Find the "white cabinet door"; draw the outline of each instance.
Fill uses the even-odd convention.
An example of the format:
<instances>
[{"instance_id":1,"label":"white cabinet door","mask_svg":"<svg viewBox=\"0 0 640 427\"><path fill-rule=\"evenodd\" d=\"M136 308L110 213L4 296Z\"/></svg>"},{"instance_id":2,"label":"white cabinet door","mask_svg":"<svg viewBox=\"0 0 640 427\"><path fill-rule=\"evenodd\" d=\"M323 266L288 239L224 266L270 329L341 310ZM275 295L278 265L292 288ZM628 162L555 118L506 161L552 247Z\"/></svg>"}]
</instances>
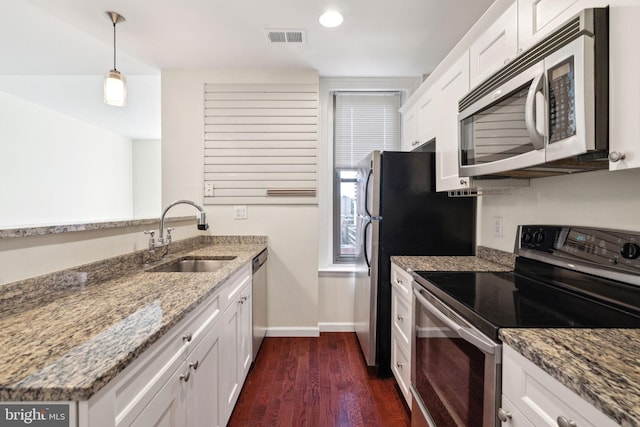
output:
<instances>
[{"instance_id":1,"label":"white cabinet door","mask_svg":"<svg viewBox=\"0 0 640 427\"><path fill-rule=\"evenodd\" d=\"M220 328L214 327L207 334L194 350L187 356L187 365L190 369L190 380L185 383L187 390L186 411L187 427L209 427L220 426L219 415L218 385L220 377L221 351Z\"/></svg>"},{"instance_id":2,"label":"white cabinet door","mask_svg":"<svg viewBox=\"0 0 640 427\"><path fill-rule=\"evenodd\" d=\"M402 128L401 151L412 151L419 143L417 136L418 130L418 126L417 105L413 105L409 110L405 111L402 115Z\"/></svg>"},{"instance_id":3,"label":"white cabinet door","mask_svg":"<svg viewBox=\"0 0 640 427\"><path fill-rule=\"evenodd\" d=\"M469 188L470 178L460 178L458 170L459 166L458 146L459 142L458 102L469 90L469 54L467 50L447 72L436 82L438 105L441 114L439 132L436 138L436 191L446 191Z\"/></svg>"},{"instance_id":4,"label":"white cabinet door","mask_svg":"<svg viewBox=\"0 0 640 427\"><path fill-rule=\"evenodd\" d=\"M610 153L616 153L617 157L609 156L617 161L609 161L610 170L624 170L640 167L640 145L637 140L640 133L640 71L640 56L631 52L637 52L637 44L640 39L640 4L623 6L621 1L619 6L612 4L610 8L610 27L616 31L610 31L610 73L609 80L610 100L609 125L610 135L609 142Z\"/></svg>"},{"instance_id":5,"label":"white cabinet door","mask_svg":"<svg viewBox=\"0 0 640 427\"><path fill-rule=\"evenodd\" d=\"M221 343L224 350L221 360L222 362L220 374L220 421L221 425L226 425L238 397L241 388L238 373L241 369L241 355L239 351L239 344L241 333L241 324L240 313L237 306L241 303L237 302L230 306L225 312L222 319Z\"/></svg>"},{"instance_id":6,"label":"white cabinet door","mask_svg":"<svg viewBox=\"0 0 640 427\"><path fill-rule=\"evenodd\" d=\"M241 300L242 302L238 308L239 311L240 325L241 330L239 346L239 352L241 359L239 376L241 384L243 383L251 366L253 354L252 347L253 342L252 337L253 333L252 322L252 287L250 281L244 288L241 294Z\"/></svg>"},{"instance_id":7,"label":"white cabinet door","mask_svg":"<svg viewBox=\"0 0 640 427\"><path fill-rule=\"evenodd\" d=\"M470 46L470 85L472 88L498 70L517 55L518 51L518 26L517 3L515 0L512 5Z\"/></svg>"},{"instance_id":8,"label":"white cabinet door","mask_svg":"<svg viewBox=\"0 0 640 427\"><path fill-rule=\"evenodd\" d=\"M169 379L131 425L133 427L182 427L186 425L185 412L186 393L185 378L189 371L184 362L180 367Z\"/></svg>"},{"instance_id":9,"label":"white cabinet door","mask_svg":"<svg viewBox=\"0 0 640 427\"><path fill-rule=\"evenodd\" d=\"M503 348L503 383L502 388L503 394L534 426L543 426L556 427L558 418L563 417L568 421L572 421L579 427L613 427L618 424L605 415L577 394L572 391L506 344Z\"/></svg>"},{"instance_id":10,"label":"white cabinet door","mask_svg":"<svg viewBox=\"0 0 640 427\"><path fill-rule=\"evenodd\" d=\"M420 145L430 141L436 137L440 115L437 103L436 90L430 89L420 97L417 104L418 118L418 145Z\"/></svg>"},{"instance_id":11,"label":"white cabinet door","mask_svg":"<svg viewBox=\"0 0 640 427\"><path fill-rule=\"evenodd\" d=\"M518 0L518 39L520 49L526 50L538 42L551 33L583 9L589 7L606 6L608 0Z\"/></svg>"}]
</instances>

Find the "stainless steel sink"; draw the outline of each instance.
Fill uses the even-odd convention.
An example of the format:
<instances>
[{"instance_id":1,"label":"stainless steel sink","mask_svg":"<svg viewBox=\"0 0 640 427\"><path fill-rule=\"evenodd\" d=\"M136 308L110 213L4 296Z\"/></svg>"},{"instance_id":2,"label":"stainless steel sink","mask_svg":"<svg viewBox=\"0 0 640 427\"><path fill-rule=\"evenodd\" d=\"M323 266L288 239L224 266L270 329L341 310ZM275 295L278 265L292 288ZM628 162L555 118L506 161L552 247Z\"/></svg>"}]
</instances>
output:
<instances>
[{"instance_id":1,"label":"stainless steel sink","mask_svg":"<svg viewBox=\"0 0 640 427\"><path fill-rule=\"evenodd\" d=\"M230 261L236 258L236 256L219 256L215 257L210 257L205 259L192 257L184 257L148 270L150 272L214 272L222 268Z\"/></svg>"}]
</instances>

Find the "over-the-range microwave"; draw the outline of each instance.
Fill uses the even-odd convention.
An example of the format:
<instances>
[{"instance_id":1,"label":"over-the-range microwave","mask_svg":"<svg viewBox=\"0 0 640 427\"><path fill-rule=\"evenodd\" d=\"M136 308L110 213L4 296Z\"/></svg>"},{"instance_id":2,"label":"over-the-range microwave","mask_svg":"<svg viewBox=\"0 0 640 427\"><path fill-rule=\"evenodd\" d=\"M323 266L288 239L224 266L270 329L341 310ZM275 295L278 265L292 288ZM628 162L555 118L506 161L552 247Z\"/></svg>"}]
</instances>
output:
<instances>
[{"instance_id":1,"label":"over-the-range microwave","mask_svg":"<svg viewBox=\"0 0 640 427\"><path fill-rule=\"evenodd\" d=\"M477 86L459 102L459 175L469 177L507 176L512 177L536 177L607 168L608 144L608 7L584 10L549 36L523 53L510 63Z\"/></svg>"}]
</instances>

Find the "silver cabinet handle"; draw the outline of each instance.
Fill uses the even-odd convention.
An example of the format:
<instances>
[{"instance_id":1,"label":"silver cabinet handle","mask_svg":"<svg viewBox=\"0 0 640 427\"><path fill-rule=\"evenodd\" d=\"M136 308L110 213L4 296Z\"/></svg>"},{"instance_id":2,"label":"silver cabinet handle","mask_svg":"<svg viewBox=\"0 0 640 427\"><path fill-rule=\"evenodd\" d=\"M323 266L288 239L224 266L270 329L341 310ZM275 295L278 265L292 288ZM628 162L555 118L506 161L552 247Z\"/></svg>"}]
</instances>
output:
<instances>
[{"instance_id":1,"label":"silver cabinet handle","mask_svg":"<svg viewBox=\"0 0 640 427\"><path fill-rule=\"evenodd\" d=\"M615 152L617 151L611 151L608 157L609 161L614 162L614 163L620 161L620 160L624 160L626 156L625 153Z\"/></svg>"},{"instance_id":2,"label":"silver cabinet handle","mask_svg":"<svg viewBox=\"0 0 640 427\"><path fill-rule=\"evenodd\" d=\"M511 418L512 420L512 414L508 411L504 410L503 408L499 408L498 411L498 418L499 418L501 422L508 422Z\"/></svg>"},{"instance_id":3,"label":"silver cabinet handle","mask_svg":"<svg viewBox=\"0 0 640 427\"><path fill-rule=\"evenodd\" d=\"M239 301L238 299L238 303L243 304L245 303L248 298L247 296L243 296Z\"/></svg>"},{"instance_id":4,"label":"silver cabinet handle","mask_svg":"<svg viewBox=\"0 0 640 427\"><path fill-rule=\"evenodd\" d=\"M558 427L577 427L577 425L574 420L570 420L563 416L558 416L557 419L557 423Z\"/></svg>"},{"instance_id":5,"label":"silver cabinet handle","mask_svg":"<svg viewBox=\"0 0 640 427\"><path fill-rule=\"evenodd\" d=\"M191 373L189 370L185 376L185 374L181 374L179 378L181 380L185 382L188 382L190 378Z\"/></svg>"},{"instance_id":6,"label":"silver cabinet handle","mask_svg":"<svg viewBox=\"0 0 640 427\"><path fill-rule=\"evenodd\" d=\"M466 185L467 183L467 181L463 179L460 179L460 184L462 185Z\"/></svg>"},{"instance_id":7,"label":"silver cabinet handle","mask_svg":"<svg viewBox=\"0 0 640 427\"><path fill-rule=\"evenodd\" d=\"M197 360L194 362L189 364L189 368L194 368L192 369L197 370L199 365L199 361Z\"/></svg>"},{"instance_id":8,"label":"silver cabinet handle","mask_svg":"<svg viewBox=\"0 0 640 427\"><path fill-rule=\"evenodd\" d=\"M182 337L183 341L187 342L191 342L192 338L192 333L188 333L186 334Z\"/></svg>"},{"instance_id":9,"label":"silver cabinet handle","mask_svg":"<svg viewBox=\"0 0 640 427\"><path fill-rule=\"evenodd\" d=\"M396 365L399 369L402 369L403 367L403 363L399 362L397 362Z\"/></svg>"},{"instance_id":10,"label":"silver cabinet handle","mask_svg":"<svg viewBox=\"0 0 640 427\"><path fill-rule=\"evenodd\" d=\"M397 320L402 322L404 319L404 317L400 315L397 315Z\"/></svg>"}]
</instances>

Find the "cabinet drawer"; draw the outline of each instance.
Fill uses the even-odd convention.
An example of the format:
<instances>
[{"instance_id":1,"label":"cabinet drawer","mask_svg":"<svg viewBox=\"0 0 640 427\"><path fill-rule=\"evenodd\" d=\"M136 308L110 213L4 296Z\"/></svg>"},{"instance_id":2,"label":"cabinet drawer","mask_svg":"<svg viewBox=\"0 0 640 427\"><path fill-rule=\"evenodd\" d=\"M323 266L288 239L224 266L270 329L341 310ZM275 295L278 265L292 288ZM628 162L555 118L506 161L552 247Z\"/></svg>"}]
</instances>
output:
<instances>
[{"instance_id":1,"label":"cabinet drawer","mask_svg":"<svg viewBox=\"0 0 640 427\"><path fill-rule=\"evenodd\" d=\"M536 426L551 426L556 427L558 417L564 417L568 420L573 420L579 427L612 427L618 425L616 423L593 406L510 347L503 346L503 394Z\"/></svg>"},{"instance_id":2,"label":"cabinet drawer","mask_svg":"<svg viewBox=\"0 0 640 427\"><path fill-rule=\"evenodd\" d=\"M399 335L399 337L406 346L409 346L410 342L411 327L412 323L411 300L407 300L395 285L392 290L392 327Z\"/></svg>"},{"instance_id":3,"label":"cabinet drawer","mask_svg":"<svg viewBox=\"0 0 640 427\"><path fill-rule=\"evenodd\" d=\"M241 292L248 282L250 285L252 278L251 265L249 264L230 277L221 292L221 308L224 312L232 303L236 303L241 297Z\"/></svg>"},{"instance_id":4,"label":"cabinet drawer","mask_svg":"<svg viewBox=\"0 0 640 427\"><path fill-rule=\"evenodd\" d=\"M502 426L509 427L535 427L517 408L510 400L503 395L502 400L501 408L508 414L508 420L501 423Z\"/></svg>"},{"instance_id":5,"label":"cabinet drawer","mask_svg":"<svg viewBox=\"0 0 640 427\"><path fill-rule=\"evenodd\" d=\"M408 406L411 407L410 377L411 364L410 357L411 352L409 347L407 347L402 338L400 338L396 330L392 331L391 367L395 378Z\"/></svg>"},{"instance_id":6,"label":"cabinet drawer","mask_svg":"<svg viewBox=\"0 0 640 427\"><path fill-rule=\"evenodd\" d=\"M154 344L123 372L122 379L118 381L114 394L115 404L116 426L130 425L140 412L160 390L165 383L183 362L189 347L194 347L203 337L213 324L216 319L221 316L220 307L220 295L216 294L210 297L184 319L166 335Z\"/></svg>"},{"instance_id":7,"label":"cabinet drawer","mask_svg":"<svg viewBox=\"0 0 640 427\"><path fill-rule=\"evenodd\" d=\"M412 278L411 274L410 274L400 267L392 263L391 266L391 280L393 287L399 291L407 300L411 300Z\"/></svg>"}]
</instances>

